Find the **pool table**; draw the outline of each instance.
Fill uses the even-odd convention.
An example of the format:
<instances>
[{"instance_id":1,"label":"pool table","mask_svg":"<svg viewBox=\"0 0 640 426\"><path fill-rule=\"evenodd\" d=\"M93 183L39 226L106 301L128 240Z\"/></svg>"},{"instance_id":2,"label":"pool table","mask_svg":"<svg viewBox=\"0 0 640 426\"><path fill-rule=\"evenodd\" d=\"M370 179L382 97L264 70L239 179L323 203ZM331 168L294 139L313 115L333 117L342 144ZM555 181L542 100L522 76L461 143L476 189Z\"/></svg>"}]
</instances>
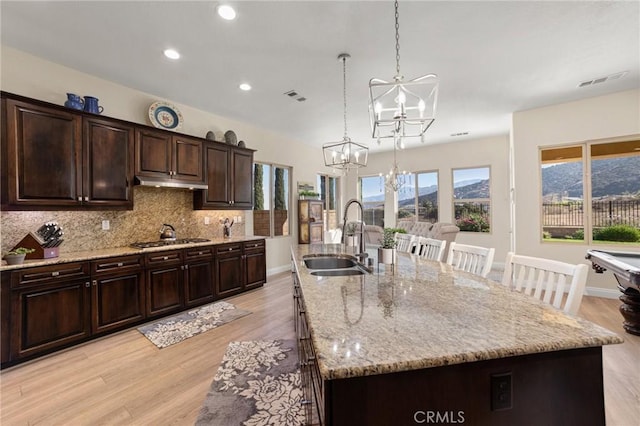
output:
<instances>
[{"instance_id":1,"label":"pool table","mask_svg":"<svg viewBox=\"0 0 640 426\"><path fill-rule=\"evenodd\" d=\"M618 283L618 287L623 294L620 297L622 304L619 309L624 318L623 326L626 332L636 335L640 335L640 252L625 252L594 250L588 250L586 258L592 262L592 266L596 273L602 273L606 270L610 270L614 275Z\"/></svg>"}]
</instances>

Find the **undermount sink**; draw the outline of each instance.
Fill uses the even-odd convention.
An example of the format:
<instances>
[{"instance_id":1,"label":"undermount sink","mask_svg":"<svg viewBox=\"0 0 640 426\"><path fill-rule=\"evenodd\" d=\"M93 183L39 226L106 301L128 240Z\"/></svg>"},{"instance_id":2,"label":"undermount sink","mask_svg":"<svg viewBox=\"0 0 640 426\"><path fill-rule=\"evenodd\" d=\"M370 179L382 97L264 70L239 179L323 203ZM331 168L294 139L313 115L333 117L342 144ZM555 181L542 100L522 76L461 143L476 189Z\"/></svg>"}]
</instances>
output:
<instances>
[{"instance_id":1,"label":"undermount sink","mask_svg":"<svg viewBox=\"0 0 640 426\"><path fill-rule=\"evenodd\" d=\"M364 268L357 261L354 257L346 254L311 254L303 257L304 265L310 270L310 274L316 276L339 276L362 275L366 272Z\"/></svg>"},{"instance_id":2,"label":"undermount sink","mask_svg":"<svg viewBox=\"0 0 640 426\"><path fill-rule=\"evenodd\" d=\"M319 276L344 276L359 275L363 275L364 273L362 270L354 268L347 269L342 269L324 270L320 270L314 271L309 274Z\"/></svg>"},{"instance_id":3,"label":"undermount sink","mask_svg":"<svg viewBox=\"0 0 640 426\"><path fill-rule=\"evenodd\" d=\"M353 259L344 257L332 256L312 256L314 257L303 258L305 265L308 269L337 269L350 268L356 266L357 262Z\"/></svg>"}]
</instances>

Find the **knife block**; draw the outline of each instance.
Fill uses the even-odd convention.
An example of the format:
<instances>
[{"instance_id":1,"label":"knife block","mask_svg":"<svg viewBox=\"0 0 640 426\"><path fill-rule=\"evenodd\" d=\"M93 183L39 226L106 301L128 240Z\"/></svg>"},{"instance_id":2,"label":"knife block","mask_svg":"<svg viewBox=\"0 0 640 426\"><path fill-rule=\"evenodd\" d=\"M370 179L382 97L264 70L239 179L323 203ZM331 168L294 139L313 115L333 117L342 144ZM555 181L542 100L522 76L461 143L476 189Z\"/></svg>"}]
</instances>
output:
<instances>
[{"instance_id":1,"label":"knife block","mask_svg":"<svg viewBox=\"0 0 640 426\"><path fill-rule=\"evenodd\" d=\"M35 250L35 251L26 255L25 259L43 259L54 258L59 256L59 247L51 247L47 248L43 247L40 239L36 237L33 233L28 233L13 249L20 247L30 248Z\"/></svg>"}]
</instances>

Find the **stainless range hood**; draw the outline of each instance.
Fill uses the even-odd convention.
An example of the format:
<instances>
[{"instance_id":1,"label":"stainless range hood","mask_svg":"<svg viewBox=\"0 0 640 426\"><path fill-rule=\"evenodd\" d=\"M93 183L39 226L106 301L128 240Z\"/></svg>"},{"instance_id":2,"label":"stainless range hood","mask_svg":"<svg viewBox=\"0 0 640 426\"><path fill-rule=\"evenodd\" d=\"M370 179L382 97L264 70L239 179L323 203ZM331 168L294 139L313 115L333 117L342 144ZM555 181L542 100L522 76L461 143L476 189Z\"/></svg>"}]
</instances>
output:
<instances>
[{"instance_id":1,"label":"stainless range hood","mask_svg":"<svg viewBox=\"0 0 640 426\"><path fill-rule=\"evenodd\" d=\"M145 177L135 176L134 184L144 186L163 187L178 188L195 190L204 189L208 189L208 185L200 183L180 181L169 179L162 179Z\"/></svg>"}]
</instances>

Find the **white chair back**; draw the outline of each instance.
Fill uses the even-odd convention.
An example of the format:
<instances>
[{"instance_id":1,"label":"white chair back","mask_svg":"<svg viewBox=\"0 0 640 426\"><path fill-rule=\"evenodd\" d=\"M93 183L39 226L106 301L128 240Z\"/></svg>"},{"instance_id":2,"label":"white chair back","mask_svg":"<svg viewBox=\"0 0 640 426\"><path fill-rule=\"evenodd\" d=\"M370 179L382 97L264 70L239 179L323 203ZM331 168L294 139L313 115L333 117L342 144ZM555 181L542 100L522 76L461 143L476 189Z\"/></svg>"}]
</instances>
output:
<instances>
[{"instance_id":1,"label":"white chair back","mask_svg":"<svg viewBox=\"0 0 640 426\"><path fill-rule=\"evenodd\" d=\"M569 314L575 315L579 309L584 292L589 268L584 264L572 264L548 259L519 255L509 252L506 257L505 268L502 284L553 305ZM569 291L563 306L565 291Z\"/></svg>"},{"instance_id":2,"label":"white chair back","mask_svg":"<svg viewBox=\"0 0 640 426\"><path fill-rule=\"evenodd\" d=\"M415 254L419 255L420 257L441 262L443 259L446 245L447 241L423 237L418 237L416 243L416 247Z\"/></svg>"},{"instance_id":3,"label":"white chair back","mask_svg":"<svg viewBox=\"0 0 640 426\"><path fill-rule=\"evenodd\" d=\"M399 233L395 233L394 238L396 242L396 248L398 252L410 253L413 243L415 236L411 234Z\"/></svg>"},{"instance_id":4,"label":"white chair back","mask_svg":"<svg viewBox=\"0 0 640 426\"><path fill-rule=\"evenodd\" d=\"M449 251L447 257L446 263L453 266L454 268L470 272L483 277L487 277L491 269L494 257L495 249L462 244L451 242L449 246Z\"/></svg>"}]
</instances>

